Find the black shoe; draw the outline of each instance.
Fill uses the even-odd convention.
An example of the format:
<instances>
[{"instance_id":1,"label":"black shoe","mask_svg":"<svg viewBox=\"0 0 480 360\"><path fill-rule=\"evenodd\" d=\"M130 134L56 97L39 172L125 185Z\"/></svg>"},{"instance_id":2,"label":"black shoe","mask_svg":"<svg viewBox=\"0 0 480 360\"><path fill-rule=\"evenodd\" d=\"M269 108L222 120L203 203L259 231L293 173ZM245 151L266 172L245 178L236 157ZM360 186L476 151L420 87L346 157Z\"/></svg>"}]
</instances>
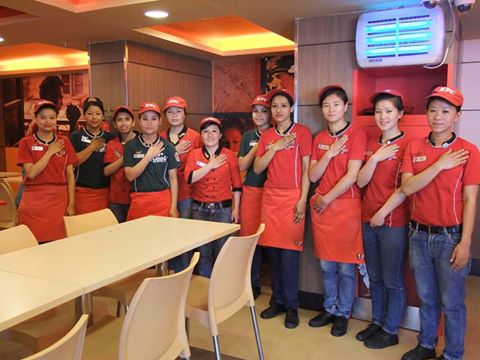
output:
<instances>
[{"instance_id":1,"label":"black shoe","mask_svg":"<svg viewBox=\"0 0 480 360\"><path fill-rule=\"evenodd\" d=\"M286 309L286 314L284 324L285 327L289 329L292 329L297 327L299 323L298 313L297 309L293 309L290 308Z\"/></svg>"},{"instance_id":2,"label":"black shoe","mask_svg":"<svg viewBox=\"0 0 480 360\"><path fill-rule=\"evenodd\" d=\"M435 359L436 355L435 349L429 349L424 347L419 344L415 348L409 351L402 356L401 360L420 360Z\"/></svg>"},{"instance_id":3,"label":"black shoe","mask_svg":"<svg viewBox=\"0 0 480 360\"><path fill-rule=\"evenodd\" d=\"M345 335L347 331L348 327L348 319L342 316L335 316L334 322L331 331L331 335L337 337L339 337Z\"/></svg>"},{"instance_id":4,"label":"black shoe","mask_svg":"<svg viewBox=\"0 0 480 360\"><path fill-rule=\"evenodd\" d=\"M261 288L259 287L252 287L252 291L254 299L255 301L261 293Z\"/></svg>"},{"instance_id":5,"label":"black shoe","mask_svg":"<svg viewBox=\"0 0 480 360\"><path fill-rule=\"evenodd\" d=\"M397 335L393 335L388 333L382 329L380 329L372 336L365 341L364 344L367 348L374 349L382 349L391 346L396 345L400 342Z\"/></svg>"},{"instance_id":6,"label":"black shoe","mask_svg":"<svg viewBox=\"0 0 480 360\"><path fill-rule=\"evenodd\" d=\"M328 324L333 323L335 316L332 314L326 311L324 311L315 317L311 319L310 320L308 324L311 327L322 327Z\"/></svg>"},{"instance_id":7,"label":"black shoe","mask_svg":"<svg viewBox=\"0 0 480 360\"><path fill-rule=\"evenodd\" d=\"M270 319L275 317L280 314L285 312L285 310L284 306L276 303L272 303L268 308L261 312L260 317L264 319Z\"/></svg>"},{"instance_id":8,"label":"black shoe","mask_svg":"<svg viewBox=\"0 0 480 360\"><path fill-rule=\"evenodd\" d=\"M361 331L356 334L356 339L363 342L374 335L375 333L381 329L381 327L373 323L371 323L365 329Z\"/></svg>"}]
</instances>

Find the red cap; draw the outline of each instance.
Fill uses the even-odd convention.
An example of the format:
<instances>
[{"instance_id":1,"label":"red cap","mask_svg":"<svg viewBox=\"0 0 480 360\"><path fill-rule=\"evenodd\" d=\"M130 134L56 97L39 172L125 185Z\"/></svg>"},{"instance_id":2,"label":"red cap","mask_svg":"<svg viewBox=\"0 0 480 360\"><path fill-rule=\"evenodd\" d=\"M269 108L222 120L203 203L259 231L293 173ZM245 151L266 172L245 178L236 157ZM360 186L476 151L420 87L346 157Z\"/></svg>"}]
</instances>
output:
<instances>
[{"instance_id":1,"label":"red cap","mask_svg":"<svg viewBox=\"0 0 480 360\"><path fill-rule=\"evenodd\" d=\"M134 116L132 111L129 107L125 106L120 106L115 109L112 118L114 122L116 118L118 114L118 113L123 112L129 113L133 120Z\"/></svg>"},{"instance_id":2,"label":"red cap","mask_svg":"<svg viewBox=\"0 0 480 360\"><path fill-rule=\"evenodd\" d=\"M218 125L221 130L222 128L222 124L220 120L214 117L205 117L207 118L203 118L200 122L200 130L212 124Z\"/></svg>"},{"instance_id":3,"label":"red cap","mask_svg":"<svg viewBox=\"0 0 480 360\"><path fill-rule=\"evenodd\" d=\"M186 110L187 109L187 105L186 101L182 98L177 96L173 96L173 97L168 98L165 104L163 111L165 112L168 108L173 107L177 107L182 108Z\"/></svg>"},{"instance_id":4,"label":"red cap","mask_svg":"<svg viewBox=\"0 0 480 360\"><path fill-rule=\"evenodd\" d=\"M464 99L463 95L460 91L460 90L454 87L440 86L439 86L435 88L431 94L427 96L427 98L436 97L442 98L455 106L462 106L464 101Z\"/></svg>"},{"instance_id":5,"label":"red cap","mask_svg":"<svg viewBox=\"0 0 480 360\"><path fill-rule=\"evenodd\" d=\"M404 98L402 93L397 90L393 89L385 89L385 90L374 93L370 98L370 102L372 102L373 104L374 101L379 95L386 94L394 96L400 97L400 98L403 104L404 102Z\"/></svg>"},{"instance_id":6,"label":"red cap","mask_svg":"<svg viewBox=\"0 0 480 360\"><path fill-rule=\"evenodd\" d=\"M141 115L146 112L148 111L152 111L156 112L160 115L161 114L161 110L158 104L153 102L144 102L146 103L142 103L139 109L139 115Z\"/></svg>"},{"instance_id":7,"label":"red cap","mask_svg":"<svg viewBox=\"0 0 480 360\"><path fill-rule=\"evenodd\" d=\"M270 105L270 100L268 94L262 94L257 96L256 96L251 105L252 107L255 105L261 105L270 108L271 104Z\"/></svg>"},{"instance_id":8,"label":"red cap","mask_svg":"<svg viewBox=\"0 0 480 360\"><path fill-rule=\"evenodd\" d=\"M53 108L56 112L58 115L58 109L56 105L56 104L51 101L43 99L42 99L37 103L35 104L34 109L34 114L36 115L42 108L46 107Z\"/></svg>"},{"instance_id":9,"label":"red cap","mask_svg":"<svg viewBox=\"0 0 480 360\"><path fill-rule=\"evenodd\" d=\"M272 98L278 94L281 94L291 98L293 100L294 100L293 96L288 90L284 89L272 89L272 90L267 93L269 94L267 94L270 101L271 103Z\"/></svg>"},{"instance_id":10,"label":"red cap","mask_svg":"<svg viewBox=\"0 0 480 360\"><path fill-rule=\"evenodd\" d=\"M331 84L326 86L321 89L320 90L318 94L318 98L322 97L323 94L327 91L333 89L344 90L342 86L338 84Z\"/></svg>"}]
</instances>

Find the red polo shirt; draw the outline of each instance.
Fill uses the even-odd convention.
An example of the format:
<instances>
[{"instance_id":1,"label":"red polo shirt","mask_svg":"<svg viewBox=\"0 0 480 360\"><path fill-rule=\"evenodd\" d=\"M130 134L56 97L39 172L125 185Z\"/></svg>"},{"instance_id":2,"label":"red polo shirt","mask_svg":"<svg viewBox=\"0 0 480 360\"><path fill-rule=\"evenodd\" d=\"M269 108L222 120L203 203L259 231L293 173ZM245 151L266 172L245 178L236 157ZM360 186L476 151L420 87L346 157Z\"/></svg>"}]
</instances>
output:
<instances>
[{"instance_id":1,"label":"red polo shirt","mask_svg":"<svg viewBox=\"0 0 480 360\"><path fill-rule=\"evenodd\" d=\"M398 145L400 150L392 157L383 161L378 162L370 182L366 185L364 196L362 200L362 222L368 223L373 215L378 211L401 184L401 177L400 170L405 149L410 140L409 136L404 135L390 142L389 145ZM398 227L408 225L409 217L409 212L408 201L405 201L385 217L384 225L391 227ZM371 140L367 146L366 158L367 162L371 157L382 145L377 138Z\"/></svg>"},{"instance_id":2,"label":"red polo shirt","mask_svg":"<svg viewBox=\"0 0 480 360\"><path fill-rule=\"evenodd\" d=\"M185 126L179 134L178 133L179 140L175 143L171 141L168 130L160 133L160 136L168 140L175 146L183 141L190 141L191 146L187 152L179 155L180 159L180 166L177 170L178 186L178 201L185 199L191 198L191 186L185 179L185 167L189 154L195 149L200 148L202 143L200 135L198 132Z\"/></svg>"},{"instance_id":3,"label":"red polo shirt","mask_svg":"<svg viewBox=\"0 0 480 360\"><path fill-rule=\"evenodd\" d=\"M302 183L302 158L305 156L310 156L312 139L310 130L306 127L297 123L293 123L284 134L279 133L275 127L269 129L263 132L258 143L258 149L256 153L256 157L262 157L274 143L281 139L285 134L296 134L295 143L287 148L277 151L267 168L267 178L263 186L280 189L301 189Z\"/></svg>"},{"instance_id":4,"label":"red polo shirt","mask_svg":"<svg viewBox=\"0 0 480 360\"><path fill-rule=\"evenodd\" d=\"M330 146L340 137L344 135L348 135L348 139L345 145L345 150L336 156L331 160L319 182L318 186L315 191L317 194L324 195L328 193L339 181L347 173L349 160L359 160L364 161L367 140L366 135L363 129L350 124L346 129L332 136L328 130L324 130L316 135L313 142L312 155L312 160L320 160L329 149ZM360 188L355 183L337 199L357 198L361 197Z\"/></svg>"},{"instance_id":5,"label":"red polo shirt","mask_svg":"<svg viewBox=\"0 0 480 360\"><path fill-rule=\"evenodd\" d=\"M110 189L109 202L117 204L130 204L130 195L131 183L127 179L124 172L123 163L122 167L110 176ZM105 165L111 164L123 156L124 149L124 145L118 137L109 142L106 146L104 160Z\"/></svg>"},{"instance_id":6,"label":"red polo shirt","mask_svg":"<svg viewBox=\"0 0 480 360\"><path fill-rule=\"evenodd\" d=\"M224 164L218 168L212 170L199 180L191 184L192 190L191 196L195 201L204 202L216 202L233 199L232 191L241 191L241 183L237 157L231 150L220 146L215 155L225 154L227 158ZM205 148L203 147L192 150L189 154L185 168L185 181L190 182L193 171L200 169L209 162L209 155Z\"/></svg>"},{"instance_id":7,"label":"red polo shirt","mask_svg":"<svg viewBox=\"0 0 480 360\"><path fill-rule=\"evenodd\" d=\"M67 183L66 174L66 167L69 165L73 165L78 162L78 158L74 149L70 141L67 137L60 135L56 135L55 142L58 139L62 139L65 145L62 151L52 156L44 170L33 179L33 180L26 177L24 181L25 186L34 185L42 185L49 184L62 185ZM36 135L31 135L21 139L19 145L17 163L18 166L28 163L34 164L40 160L48 150L48 145L36 137Z\"/></svg>"},{"instance_id":8,"label":"red polo shirt","mask_svg":"<svg viewBox=\"0 0 480 360\"><path fill-rule=\"evenodd\" d=\"M473 144L461 138L455 138L452 142L444 144L444 147L435 147L425 138L412 140L408 145L405 151L401 172L415 175L423 171L437 161L439 157L450 149L454 151L462 149L469 151L469 157L466 163L447 170L442 171L425 187L410 197L411 207L411 219L421 224L441 226L451 226L461 224L463 217L463 186L480 184L480 156L477 147Z\"/></svg>"}]
</instances>

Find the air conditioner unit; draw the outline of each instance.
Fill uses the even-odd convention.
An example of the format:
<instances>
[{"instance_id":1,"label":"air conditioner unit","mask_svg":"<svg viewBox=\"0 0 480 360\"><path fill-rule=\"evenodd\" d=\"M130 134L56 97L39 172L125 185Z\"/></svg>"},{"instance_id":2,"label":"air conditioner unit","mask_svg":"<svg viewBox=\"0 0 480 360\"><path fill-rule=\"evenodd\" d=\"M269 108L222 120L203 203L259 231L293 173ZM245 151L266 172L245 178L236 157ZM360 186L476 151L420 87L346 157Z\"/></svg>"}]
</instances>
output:
<instances>
[{"instance_id":1,"label":"air conditioner unit","mask_svg":"<svg viewBox=\"0 0 480 360\"><path fill-rule=\"evenodd\" d=\"M444 51L445 29L444 11L439 7L428 9L421 7L409 7L392 10L370 12L362 14L359 18L356 31L356 55L359 66L363 68L375 67L435 64L441 61Z\"/></svg>"}]
</instances>

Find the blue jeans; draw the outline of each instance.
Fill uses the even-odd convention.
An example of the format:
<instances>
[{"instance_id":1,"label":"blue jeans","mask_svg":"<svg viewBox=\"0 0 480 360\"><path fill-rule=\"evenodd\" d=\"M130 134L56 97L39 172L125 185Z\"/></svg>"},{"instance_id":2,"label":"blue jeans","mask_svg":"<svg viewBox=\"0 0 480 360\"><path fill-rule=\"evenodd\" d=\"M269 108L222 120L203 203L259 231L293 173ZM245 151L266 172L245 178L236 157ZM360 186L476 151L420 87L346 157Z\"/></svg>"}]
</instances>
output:
<instances>
[{"instance_id":1,"label":"blue jeans","mask_svg":"<svg viewBox=\"0 0 480 360\"><path fill-rule=\"evenodd\" d=\"M177 273L187 268L190 262L191 258L191 251L188 251L173 258L168 261L168 265L170 269ZM177 209L179 212L179 217L186 219L192 219L192 203L193 203L191 198L187 198L177 202Z\"/></svg>"},{"instance_id":2,"label":"blue jeans","mask_svg":"<svg viewBox=\"0 0 480 360\"><path fill-rule=\"evenodd\" d=\"M254 254L252 261L251 276L251 280L252 288L261 288L261 269L263 254L262 255L263 249L264 248L258 245L257 245L255 249Z\"/></svg>"},{"instance_id":3,"label":"blue jeans","mask_svg":"<svg viewBox=\"0 0 480 360\"><path fill-rule=\"evenodd\" d=\"M297 309L299 304L298 294L299 284L299 269L300 251L285 249L270 247L264 247L265 251L270 263L272 288L272 301L291 309Z\"/></svg>"},{"instance_id":4,"label":"blue jeans","mask_svg":"<svg viewBox=\"0 0 480 360\"><path fill-rule=\"evenodd\" d=\"M364 248L366 259L367 270L369 278L372 303L372 323L381 326L388 334L397 334L405 307L406 301L406 291L404 287L404 269L408 245L407 238L407 226L397 227L389 227L384 225L380 227L372 227L366 223L362 223L362 232Z\"/></svg>"},{"instance_id":5,"label":"blue jeans","mask_svg":"<svg viewBox=\"0 0 480 360\"><path fill-rule=\"evenodd\" d=\"M356 281L356 277L355 270L356 264L320 260L320 262L323 278L323 290L324 301L323 306L326 311L336 316L342 316L348 319L351 313L355 295Z\"/></svg>"},{"instance_id":6,"label":"blue jeans","mask_svg":"<svg viewBox=\"0 0 480 360\"><path fill-rule=\"evenodd\" d=\"M420 333L417 339L421 345L427 348L434 349L438 341L437 333L440 317L440 312L443 311L445 318L445 347L443 354L447 359L454 360L463 358L466 321L465 290L465 280L470 270L471 260L461 269L457 271L452 271L450 260L452 252L462 237L460 232L449 234L431 234L427 232L411 229L409 244L410 259L416 283L416 287L420 300Z\"/></svg>"},{"instance_id":7,"label":"blue jeans","mask_svg":"<svg viewBox=\"0 0 480 360\"><path fill-rule=\"evenodd\" d=\"M217 257L226 240L228 239L228 235L201 246L199 247L200 257L197 268L198 274L205 277L210 278L215 258ZM209 208L199 205L194 202L192 206L192 215L193 219L227 223L231 223L231 207L227 207L223 208L219 207Z\"/></svg>"},{"instance_id":8,"label":"blue jeans","mask_svg":"<svg viewBox=\"0 0 480 360\"><path fill-rule=\"evenodd\" d=\"M129 204L128 204L109 203L109 208L113 213L117 219L118 222L121 223L126 221L128 211L129 207Z\"/></svg>"}]
</instances>

